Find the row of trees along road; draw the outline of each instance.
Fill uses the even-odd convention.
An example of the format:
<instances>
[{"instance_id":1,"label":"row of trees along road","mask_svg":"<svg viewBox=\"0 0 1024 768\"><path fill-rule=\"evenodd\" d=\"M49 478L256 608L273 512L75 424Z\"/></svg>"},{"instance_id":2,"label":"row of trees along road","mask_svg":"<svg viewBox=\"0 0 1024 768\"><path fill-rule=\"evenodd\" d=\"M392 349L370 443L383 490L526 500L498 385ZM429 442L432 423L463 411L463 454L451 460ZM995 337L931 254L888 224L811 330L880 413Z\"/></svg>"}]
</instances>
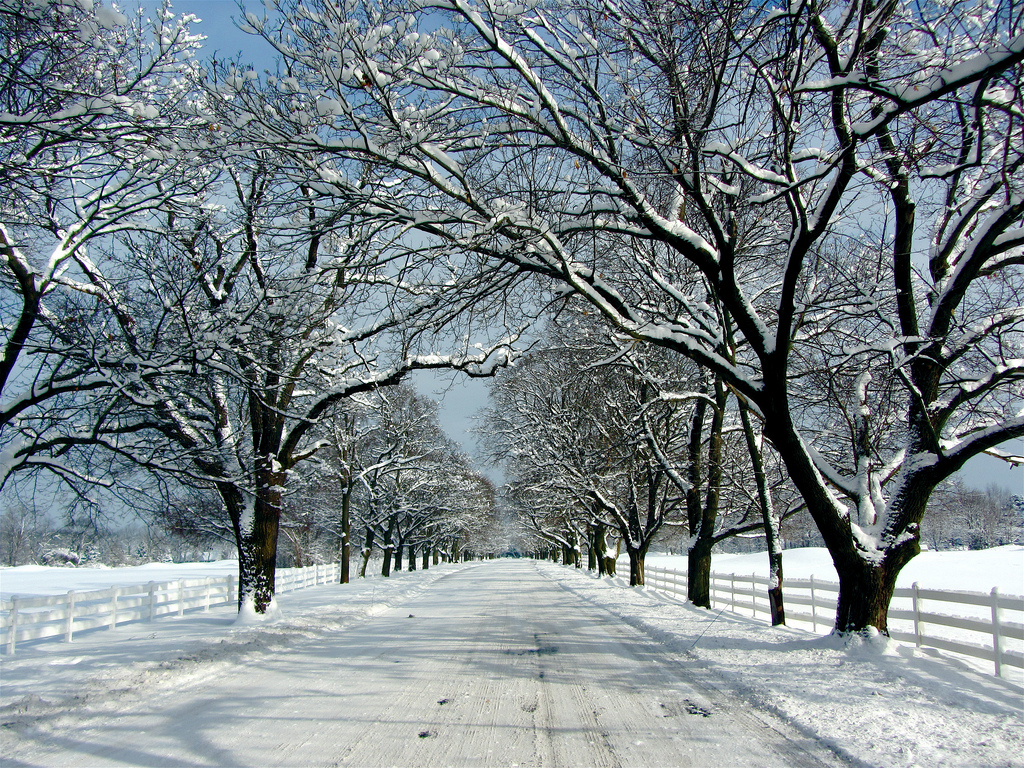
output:
<instances>
[{"instance_id":1,"label":"row of trees along road","mask_svg":"<svg viewBox=\"0 0 1024 768\"><path fill-rule=\"evenodd\" d=\"M102 463L117 457L144 472L217 491L222 525L230 531L239 556L240 600L263 613L272 599L279 529L288 474L324 447L329 416L351 397L397 383L412 369L457 368L485 376L509 359L508 342L469 345L474 321L458 314L457 298L468 289L445 266L392 242L376 225L348 221L297 178L295 157L243 142L216 122L211 111L222 89L236 87L240 76L203 68L192 55L198 41L165 8L154 23L130 22L116 11L85 0L37 3L5 0L0 10L7 51L2 60L4 202L0 247L4 252L3 482L15 473L47 469L84 495L90 483L113 484Z\"/></svg>"},{"instance_id":2,"label":"row of trees along road","mask_svg":"<svg viewBox=\"0 0 1024 768\"><path fill-rule=\"evenodd\" d=\"M384 555L380 573L387 576L405 560L414 571L419 553L423 568L441 560L454 561L470 556L501 552L505 538L493 484L473 468L469 460L444 432L437 418L437 402L423 397L405 383L352 397L321 424L323 440L316 454L295 467L283 495L278 558L296 567L340 560L342 584L350 581L354 552L359 554L355 572L364 577L374 550ZM210 515L208 510L194 505L177 505L171 514L161 512L160 517L170 529L189 541L233 540L229 520Z\"/></svg>"},{"instance_id":3,"label":"row of trees along road","mask_svg":"<svg viewBox=\"0 0 1024 768\"><path fill-rule=\"evenodd\" d=\"M920 524L933 488L972 458L1024 433L1021 405L1022 242L1022 18L1011 3L802 2L783 7L747 2L608 0L546 4L503 2L353 2L276 3L272 18L246 17L248 26L276 47L284 64L273 78L238 78L216 104L237 139L309 159L301 178L333 210L359 224L417 233L416 250L449 261L458 275L477 275L480 294L503 295L511 280L535 279L556 295L575 293L627 337L695 362L744 403L781 459L833 557L841 582L837 631L885 630L888 607L899 571L919 550Z\"/></svg>"},{"instance_id":4,"label":"row of trees along road","mask_svg":"<svg viewBox=\"0 0 1024 768\"><path fill-rule=\"evenodd\" d=\"M247 588L265 606L284 477L313 447L322 416L338 402L424 365L459 365L485 374L507 356L499 338L467 357L474 329L516 325L522 307L581 300L615 329L620 343L663 350L669 367L697 366L705 383L711 434L723 400L730 397L781 462L831 553L841 582L836 631L883 631L898 571L919 551L920 526L931 491L971 458L1023 435L1021 342L1024 227L1021 16L1011 3L802 2L783 7L737 0L533 2L271 2L265 16L247 12L243 26L279 52L274 71L259 72L237 63L204 69L187 55L193 43L169 17L150 47L102 6L3 2L5 33L23 53L5 58L5 189L5 327L18 328L18 301L29 309L29 329L9 332L4 399L26 403L4 426L4 466L61 459L63 446L97 442L153 468L216 486L232 516ZM681 487L657 453L680 429L651 423L644 457L617 480L626 495L592 487L586 498L612 518L650 515L652 488L663 506ZM67 381L77 404L113 394L94 422L36 417ZM70 311L32 303L49 292ZM115 216L106 200L141 201ZM645 401L650 394L624 380L614 383ZM140 439L154 430L168 439L160 448ZM64 60L66 76L52 76L49 58Z\"/></svg>"},{"instance_id":5,"label":"row of trees along road","mask_svg":"<svg viewBox=\"0 0 1024 768\"><path fill-rule=\"evenodd\" d=\"M665 526L686 530L689 561L688 598L696 605L710 607L711 551L716 544L732 537L759 532L768 544L772 579L770 593L775 623L783 622L781 521L803 509L775 454L765 451L762 436L742 403L712 374L679 355L616 337L614 330L577 300L551 321L540 347L497 376L491 387L492 404L480 428L494 460L503 462L511 479L509 496L527 532L546 548L553 544L578 561L582 547L589 549L590 565L602 573L606 571L608 534L612 532L630 557L629 583L643 585L645 555Z\"/></svg>"}]
</instances>

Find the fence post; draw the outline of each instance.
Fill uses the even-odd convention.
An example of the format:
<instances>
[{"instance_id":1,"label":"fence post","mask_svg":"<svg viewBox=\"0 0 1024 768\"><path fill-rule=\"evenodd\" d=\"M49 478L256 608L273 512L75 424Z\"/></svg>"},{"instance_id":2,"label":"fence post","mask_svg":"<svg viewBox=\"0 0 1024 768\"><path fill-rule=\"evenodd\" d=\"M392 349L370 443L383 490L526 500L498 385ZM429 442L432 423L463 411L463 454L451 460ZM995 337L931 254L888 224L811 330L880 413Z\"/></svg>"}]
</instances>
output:
<instances>
[{"instance_id":1,"label":"fence post","mask_svg":"<svg viewBox=\"0 0 1024 768\"><path fill-rule=\"evenodd\" d=\"M915 630L916 647L922 647L923 637L919 591L919 583L915 581L912 586L913 592L914 632Z\"/></svg>"},{"instance_id":2,"label":"fence post","mask_svg":"<svg viewBox=\"0 0 1024 768\"><path fill-rule=\"evenodd\" d=\"M11 597L11 610L9 616L9 621L8 628L9 633L7 647L8 654L14 654L16 642L16 635L18 619L18 597L15 595Z\"/></svg>"},{"instance_id":3,"label":"fence post","mask_svg":"<svg viewBox=\"0 0 1024 768\"><path fill-rule=\"evenodd\" d=\"M1001 677L1001 649L1000 640L1001 631L999 605L998 604L999 594L998 587L993 587L991 591L991 596L992 600L991 605L993 645L995 672L995 677Z\"/></svg>"},{"instance_id":4,"label":"fence post","mask_svg":"<svg viewBox=\"0 0 1024 768\"><path fill-rule=\"evenodd\" d=\"M151 622L155 620L156 598L155 590L156 584L153 580L148 583L148 604L149 610L148 621Z\"/></svg>"},{"instance_id":5,"label":"fence post","mask_svg":"<svg viewBox=\"0 0 1024 768\"><path fill-rule=\"evenodd\" d=\"M73 635L73 625L75 601L75 594L74 590L70 590L67 594L67 612L65 632L65 642L71 642Z\"/></svg>"},{"instance_id":6,"label":"fence post","mask_svg":"<svg viewBox=\"0 0 1024 768\"><path fill-rule=\"evenodd\" d=\"M816 627L817 623L816 614L816 595L814 578L813 573L810 577L810 596L811 602L812 624L812 630L816 635Z\"/></svg>"},{"instance_id":7,"label":"fence post","mask_svg":"<svg viewBox=\"0 0 1024 768\"><path fill-rule=\"evenodd\" d=\"M750 579L750 586L752 605L752 617L756 619L757 613L757 597L758 593L756 581L756 574L751 574Z\"/></svg>"},{"instance_id":8,"label":"fence post","mask_svg":"<svg viewBox=\"0 0 1024 768\"><path fill-rule=\"evenodd\" d=\"M110 624L110 629L115 629L117 625L118 601L118 596L120 591L120 587L115 585L112 589Z\"/></svg>"},{"instance_id":9,"label":"fence post","mask_svg":"<svg viewBox=\"0 0 1024 768\"><path fill-rule=\"evenodd\" d=\"M178 608L177 612L178 616L183 616L184 610L184 589L183 580L179 579L177 582L178 586Z\"/></svg>"},{"instance_id":10,"label":"fence post","mask_svg":"<svg viewBox=\"0 0 1024 768\"><path fill-rule=\"evenodd\" d=\"M738 606L737 606L736 583L735 576L735 572L730 575L730 586L731 594L730 598L731 606L734 612Z\"/></svg>"},{"instance_id":11,"label":"fence post","mask_svg":"<svg viewBox=\"0 0 1024 768\"><path fill-rule=\"evenodd\" d=\"M211 591L212 577L207 576L205 582L205 601L204 612L210 612L211 596Z\"/></svg>"},{"instance_id":12,"label":"fence post","mask_svg":"<svg viewBox=\"0 0 1024 768\"><path fill-rule=\"evenodd\" d=\"M231 604L236 602L235 593L235 578L234 574L229 574L227 578L228 579L227 583L228 603Z\"/></svg>"}]
</instances>

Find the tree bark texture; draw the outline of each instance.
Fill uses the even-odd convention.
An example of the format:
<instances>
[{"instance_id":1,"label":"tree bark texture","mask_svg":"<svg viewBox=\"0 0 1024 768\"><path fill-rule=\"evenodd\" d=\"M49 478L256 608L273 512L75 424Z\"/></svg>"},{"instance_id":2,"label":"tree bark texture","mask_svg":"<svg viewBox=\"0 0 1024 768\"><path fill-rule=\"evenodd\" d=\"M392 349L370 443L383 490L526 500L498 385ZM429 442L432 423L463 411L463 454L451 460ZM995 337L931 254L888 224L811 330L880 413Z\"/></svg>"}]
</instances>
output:
<instances>
[{"instance_id":1,"label":"tree bark texture","mask_svg":"<svg viewBox=\"0 0 1024 768\"><path fill-rule=\"evenodd\" d=\"M239 545L239 594L240 604L250 600L256 612L260 614L265 613L274 598L277 544L281 512L282 490L285 479L285 472L273 468L273 462L268 461L256 471L257 494L254 501L252 526L250 531L242 530Z\"/></svg>"},{"instance_id":2,"label":"tree bark texture","mask_svg":"<svg viewBox=\"0 0 1024 768\"><path fill-rule=\"evenodd\" d=\"M709 541L701 540L694 544L688 552L688 573L687 582L688 600L696 606L707 608L711 607L710 594L711 550L713 545Z\"/></svg>"},{"instance_id":3,"label":"tree bark texture","mask_svg":"<svg viewBox=\"0 0 1024 768\"><path fill-rule=\"evenodd\" d=\"M630 586L643 586L645 583L645 563L646 549L639 549L627 548L630 566Z\"/></svg>"},{"instance_id":4,"label":"tree bark texture","mask_svg":"<svg viewBox=\"0 0 1024 768\"><path fill-rule=\"evenodd\" d=\"M345 584L349 583L350 579L351 535L351 512L350 508L351 486L348 486L343 494L342 501L342 518L341 525L342 533L341 564L340 583Z\"/></svg>"}]
</instances>

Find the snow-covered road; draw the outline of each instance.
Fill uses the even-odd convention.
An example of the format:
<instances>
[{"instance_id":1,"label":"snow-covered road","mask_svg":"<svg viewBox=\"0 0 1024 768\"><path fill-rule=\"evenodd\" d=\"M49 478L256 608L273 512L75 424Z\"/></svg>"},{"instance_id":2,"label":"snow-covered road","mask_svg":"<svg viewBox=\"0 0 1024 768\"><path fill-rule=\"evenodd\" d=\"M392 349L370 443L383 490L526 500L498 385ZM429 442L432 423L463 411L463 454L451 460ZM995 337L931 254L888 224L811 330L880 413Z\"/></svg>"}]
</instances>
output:
<instances>
[{"instance_id":1,"label":"snow-covered road","mask_svg":"<svg viewBox=\"0 0 1024 768\"><path fill-rule=\"evenodd\" d=\"M225 665L219 672L187 678L155 695L141 687L48 724L28 723L4 734L3 765L120 765L278 765L431 766L452 765L647 766L836 765L839 761L819 743L715 688L699 665L668 655L657 643L603 609L560 587L531 561L502 561L459 570L437 579L424 591L342 631L297 639L291 647L263 658L258 666Z\"/></svg>"}]
</instances>

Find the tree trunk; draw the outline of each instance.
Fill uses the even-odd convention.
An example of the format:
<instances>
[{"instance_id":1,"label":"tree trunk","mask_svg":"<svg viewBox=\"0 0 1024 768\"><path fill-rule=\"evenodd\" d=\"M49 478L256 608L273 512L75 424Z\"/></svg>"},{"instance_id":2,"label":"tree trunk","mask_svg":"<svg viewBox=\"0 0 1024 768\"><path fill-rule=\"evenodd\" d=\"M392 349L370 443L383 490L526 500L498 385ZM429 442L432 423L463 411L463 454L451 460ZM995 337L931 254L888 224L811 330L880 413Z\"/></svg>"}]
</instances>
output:
<instances>
[{"instance_id":1,"label":"tree trunk","mask_svg":"<svg viewBox=\"0 0 1024 768\"><path fill-rule=\"evenodd\" d=\"M838 633L855 632L863 632L866 628L873 627L883 634L888 634L887 625L887 612L895 586L895 578L888 578L885 568L866 567L839 573L840 591L837 609L835 629Z\"/></svg>"},{"instance_id":2,"label":"tree trunk","mask_svg":"<svg viewBox=\"0 0 1024 768\"><path fill-rule=\"evenodd\" d=\"M425 570L429 569L430 565L430 557L431 547L424 543L422 551L422 557L421 568Z\"/></svg>"},{"instance_id":3,"label":"tree trunk","mask_svg":"<svg viewBox=\"0 0 1024 768\"><path fill-rule=\"evenodd\" d=\"M340 584L348 584L350 580L350 560L351 552L350 548L351 530L351 521L350 506L351 488L349 485L343 493L342 502L342 518L341 523L342 535Z\"/></svg>"},{"instance_id":4,"label":"tree trunk","mask_svg":"<svg viewBox=\"0 0 1024 768\"><path fill-rule=\"evenodd\" d=\"M593 526L592 550L595 554L595 558L597 562L598 576L610 575L607 566L606 543L606 527L604 523L599 522Z\"/></svg>"},{"instance_id":5,"label":"tree trunk","mask_svg":"<svg viewBox=\"0 0 1024 768\"><path fill-rule=\"evenodd\" d=\"M746 404L742 400L739 404L742 425L753 470L765 534L770 568L768 595L772 626L785 625L785 615L783 597L783 572L782 555L783 549L780 525L780 521L774 510L765 475L763 457L752 426Z\"/></svg>"},{"instance_id":6,"label":"tree trunk","mask_svg":"<svg viewBox=\"0 0 1024 768\"><path fill-rule=\"evenodd\" d=\"M576 554L572 547L566 544L563 544L561 549L562 555L562 564L566 566L575 565L576 559Z\"/></svg>"},{"instance_id":7,"label":"tree trunk","mask_svg":"<svg viewBox=\"0 0 1024 768\"><path fill-rule=\"evenodd\" d=\"M605 573L610 577L617 575L617 559L620 552L622 541L620 538L617 542L614 554L606 554L605 559Z\"/></svg>"},{"instance_id":8,"label":"tree trunk","mask_svg":"<svg viewBox=\"0 0 1024 768\"><path fill-rule=\"evenodd\" d=\"M688 598L690 602L699 607L710 608L710 586L711 552L712 546L711 542L703 539L695 542L688 553L688 573L687 580Z\"/></svg>"},{"instance_id":9,"label":"tree trunk","mask_svg":"<svg viewBox=\"0 0 1024 768\"><path fill-rule=\"evenodd\" d=\"M440 557L439 552L439 548L436 546L432 546L432 558L434 566L438 566Z\"/></svg>"},{"instance_id":10,"label":"tree trunk","mask_svg":"<svg viewBox=\"0 0 1024 768\"><path fill-rule=\"evenodd\" d=\"M689 476L691 487L687 494L687 511L691 540L688 556L688 599L695 605L710 609L710 577L712 549L714 544L714 533L719 509L722 478L722 462L724 415L728 394L719 376L715 376L713 384L715 404L712 410L708 443L706 492L703 506L700 500L701 476L701 451L703 424L707 407L706 401L700 400L695 408L690 437L690 463Z\"/></svg>"},{"instance_id":11,"label":"tree trunk","mask_svg":"<svg viewBox=\"0 0 1024 768\"><path fill-rule=\"evenodd\" d=\"M875 628L880 634L888 635L887 616L899 572L917 553L917 541L911 541L902 546L891 549L881 563L871 563L856 554L843 559L833 558L838 575L840 587L834 631L840 633L863 633Z\"/></svg>"},{"instance_id":12,"label":"tree trunk","mask_svg":"<svg viewBox=\"0 0 1024 768\"><path fill-rule=\"evenodd\" d=\"M382 568L382 576L389 577L391 573L392 563L394 552L394 545L393 541L396 522L396 516L393 515L390 519L388 528L385 535L384 550L384 562Z\"/></svg>"},{"instance_id":13,"label":"tree trunk","mask_svg":"<svg viewBox=\"0 0 1024 768\"><path fill-rule=\"evenodd\" d=\"M408 546L407 559L408 557L408 571L412 572L417 569L416 557L415 552L415 544L410 543Z\"/></svg>"},{"instance_id":14,"label":"tree trunk","mask_svg":"<svg viewBox=\"0 0 1024 768\"><path fill-rule=\"evenodd\" d=\"M268 459L255 471L256 497L253 503L251 530L238 529L241 535L238 542L239 564L239 606L250 601L256 613L265 614L274 597L276 566L276 554L281 510L282 492L286 472L271 468L277 465Z\"/></svg>"},{"instance_id":15,"label":"tree trunk","mask_svg":"<svg viewBox=\"0 0 1024 768\"><path fill-rule=\"evenodd\" d=\"M645 576L644 569L645 563L646 549L634 549L627 546L627 553L629 558L630 568L630 586L643 586L645 583Z\"/></svg>"},{"instance_id":16,"label":"tree trunk","mask_svg":"<svg viewBox=\"0 0 1024 768\"><path fill-rule=\"evenodd\" d=\"M368 564L372 551L375 533L371 526L366 526L364 539L364 543L362 551L362 559L360 569L360 578L365 578Z\"/></svg>"}]
</instances>

